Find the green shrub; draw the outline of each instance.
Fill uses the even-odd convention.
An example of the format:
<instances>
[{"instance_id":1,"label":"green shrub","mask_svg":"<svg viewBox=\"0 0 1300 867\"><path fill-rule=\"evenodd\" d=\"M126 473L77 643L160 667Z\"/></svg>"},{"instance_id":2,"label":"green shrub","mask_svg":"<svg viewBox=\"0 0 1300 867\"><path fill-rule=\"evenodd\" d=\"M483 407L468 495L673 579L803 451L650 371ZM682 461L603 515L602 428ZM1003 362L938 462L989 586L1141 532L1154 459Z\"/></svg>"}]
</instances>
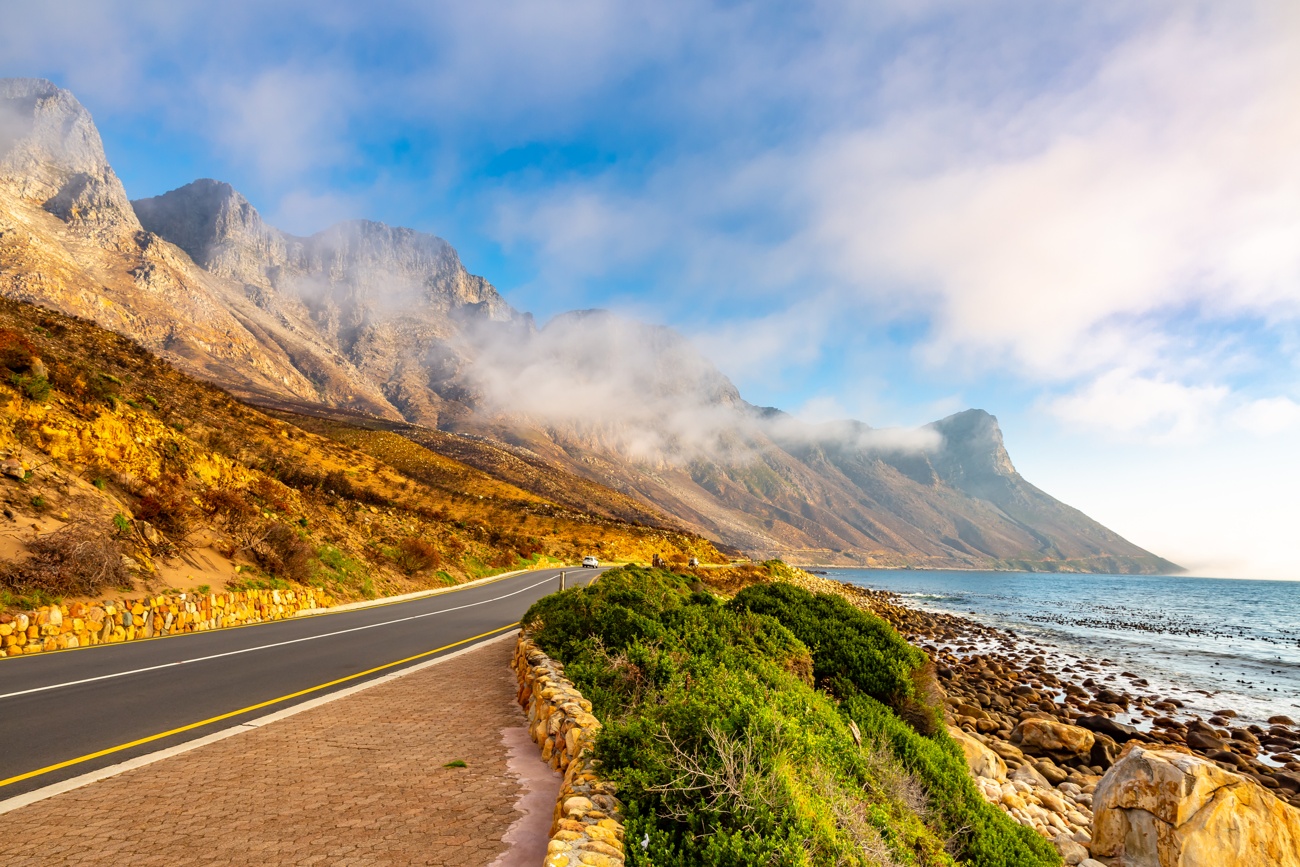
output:
<instances>
[{"instance_id":1,"label":"green shrub","mask_svg":"<svg viewBox=\"0 0 1300 867\"><path fill-rule=\"evenodd\" d=\"M923 782L930 800L932 813L942 833L956 840L967 863L981 867L1029 867L1061 864L1053 845L1036 832L1012 822L1001 810L985 802L979 793L969 772L961 748L942 729L930 738L922 737L891 713L884 704L860 694L843 701L843 709L858 725L864 738L872 737L885 741L906 769Z\"/></svg>"},{"instance_id":2,"label":"green shrub","mask_svg":"<svg viewBox=\"0 0 1300 867\"><path fill-rule=\"evenodd\" d=\"M29 374L12 374L9 381L22 393L31 400L44 403L50 398L51 386L47 378L43 375L27 373Z\"/></svg>"},{"instance_id":3,"label":"green shrub","mask_svg":"<svg viewBox=\"0 0 1300 867\"><path fill-rule=\"evenodd\" d=\"M605 573L596 584L549 595L524 615L541 647L561 662L605 726L595 748L604 773L617 783L625 808L628 865L952 865L955 851L966 865L1001 867L1060 864L1050 844L981 801L958 749L942 731L928 738L900 718L884 700L906 705L922 700L916 677L926 666L926 656L902 640L887 624L838 600L779 585L754 587L725 605L680 575L629 566ZM864 740L858 747L849 732L848 717L858 721Z\"/></svg>"},{"instance_id":4,"label":"green shrub","mask_svg":"<svg viewBox=\"0 0 1300 867\"><path fill-rule=\"evenodd\" d=\"M747 587L730 602L729 606L775 617L813 652L815 678L818 685L832 688L846 680L856 690L891 705L898 704L917 693L912 674L927 662L924 653L906 642L886 621L857 609L841 598L825 594L814 595L790 584L773 583Z\"/></svg>"},{"instance_id":5,"label":"green shrub","mask_svg":"<svg viewBox=\"0 0 1300 867\"><path fill-rule=\"evenodd\" d=\"M115 409L121 392L121 380L111 375L100 373L88 377L85 390L88 397L106 403Z\"/></svg>"}]
</instances>

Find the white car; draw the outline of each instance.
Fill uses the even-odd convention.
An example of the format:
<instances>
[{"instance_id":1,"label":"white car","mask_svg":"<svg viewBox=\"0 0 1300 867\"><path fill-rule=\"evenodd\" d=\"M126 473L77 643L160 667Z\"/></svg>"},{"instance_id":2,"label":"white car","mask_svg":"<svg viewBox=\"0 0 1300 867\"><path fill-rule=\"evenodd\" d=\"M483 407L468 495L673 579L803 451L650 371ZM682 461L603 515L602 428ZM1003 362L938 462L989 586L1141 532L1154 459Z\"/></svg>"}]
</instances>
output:
<instances>
[{"instance_id":1,"label":"white car","mask_svg":"<svg viewBox=\"0 0 1300 867\"><path fill-rule=\"evenodd\" d=\"M599 562L597 558L593 556L585 556L581 562L582 567L587 568L599 568Z\"/></svg>"}]
</instances>

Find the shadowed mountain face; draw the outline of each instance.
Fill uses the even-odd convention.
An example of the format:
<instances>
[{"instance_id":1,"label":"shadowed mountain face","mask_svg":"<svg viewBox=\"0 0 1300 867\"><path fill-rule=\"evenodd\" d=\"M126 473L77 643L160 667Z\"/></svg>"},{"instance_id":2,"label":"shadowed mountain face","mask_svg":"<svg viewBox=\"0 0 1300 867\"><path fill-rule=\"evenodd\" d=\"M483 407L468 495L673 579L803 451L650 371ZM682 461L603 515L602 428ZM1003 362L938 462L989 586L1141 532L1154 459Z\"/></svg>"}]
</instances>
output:
<instances>
[{"instance_id":1,"label":"shadowed mountain face","mask_svg":"<svg viewBox=\"0 0 1300 867\"><path fill-rule=\"evenodd\" d=\"M750 553L827 563L1142 572L1177 569L1035 488L1016 473L994 417L973 409L915 431L880 431L855 421L813 426L746 402L729 380L678 334L597 311L565 314L539 331L486 281L467 273L451 245L433 236L365 221L344 222L309 237L294 237L265 224L254 208L229 185L208 179L131 204L108 164L90 117L71 95L41 80L0 80L0 288L7 295L92 319L252 401L384 425L526 488L544 486L550 498L601 501L598 511L642 508Z\"/></svg>"}]
</instances>

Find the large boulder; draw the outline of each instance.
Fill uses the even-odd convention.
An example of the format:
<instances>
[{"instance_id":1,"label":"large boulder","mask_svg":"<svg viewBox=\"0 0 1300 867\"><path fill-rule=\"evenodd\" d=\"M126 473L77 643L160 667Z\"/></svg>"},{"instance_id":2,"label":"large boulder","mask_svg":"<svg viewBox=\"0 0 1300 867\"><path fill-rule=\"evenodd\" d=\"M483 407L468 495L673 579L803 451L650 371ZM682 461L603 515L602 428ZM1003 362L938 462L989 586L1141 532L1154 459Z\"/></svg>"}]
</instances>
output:
<instances>
[{"instance_id":1,"label":"large boulder","mask_svg":"<svg viewBox=\"0 0 1300 867\"><path fill-rule=\"evenodd\" d=\"M1101 780L1093 796L1094 822L1091 855L1108 860L1116 867L1300 867L1300 812L1247 778L1228 772L1203 758L1178 752L1131 747Z\"/></svg>"},{"instance_id":2,"label":"large boulder","mask_svg":"<svg viewBox=\"0 0 1300 867\"><path fill-rule=\"evenodd\" d=\"M1011 734L1011 740L1027 753L1077 756L1086 758L1090 756L1095 739L1093 732L1083 728L1051 720L1036 718L1030 718L1019 723Z\"/></svg>"},{"instance_id":3,"label":"large boulder","mask_svg":"<svg viewBox=\"0 0 1300 867\"><path fill-rule=\"evenodd\" d=\"M1006 782L1007 767L1002 758L983 743L958 728L949 726L948 731L951 737L961 746L968 765L973 775L978 778L992 779L998 782Z\"/></svg>"}]
</instances>

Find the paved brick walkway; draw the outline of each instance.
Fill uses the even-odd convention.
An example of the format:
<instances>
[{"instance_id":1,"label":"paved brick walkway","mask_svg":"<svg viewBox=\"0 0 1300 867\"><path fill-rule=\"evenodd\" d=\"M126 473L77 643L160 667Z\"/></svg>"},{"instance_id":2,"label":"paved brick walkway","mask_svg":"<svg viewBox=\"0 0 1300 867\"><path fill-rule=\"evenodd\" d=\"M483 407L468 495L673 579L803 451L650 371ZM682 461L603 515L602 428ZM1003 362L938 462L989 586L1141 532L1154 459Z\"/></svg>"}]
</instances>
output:
<instances>
[{"instance_id":1,"label":"paved brick walkway","mask_svg":"<svg viewBox=\"0 0 1300 867\"><path fill-rule=\"evenodd\" d=\"M168 865L203 864L488 865L508 847L501 840L509 825L521 815L514 807L522 789L508 770L501 730L525 723L515 699L515 679L508 667L513 641L502 640L469 654L219 742L0 815L0 864L95 864ZM451 770L442 766L459 758L469 767Z\"/></svg>"}]
</instances>

